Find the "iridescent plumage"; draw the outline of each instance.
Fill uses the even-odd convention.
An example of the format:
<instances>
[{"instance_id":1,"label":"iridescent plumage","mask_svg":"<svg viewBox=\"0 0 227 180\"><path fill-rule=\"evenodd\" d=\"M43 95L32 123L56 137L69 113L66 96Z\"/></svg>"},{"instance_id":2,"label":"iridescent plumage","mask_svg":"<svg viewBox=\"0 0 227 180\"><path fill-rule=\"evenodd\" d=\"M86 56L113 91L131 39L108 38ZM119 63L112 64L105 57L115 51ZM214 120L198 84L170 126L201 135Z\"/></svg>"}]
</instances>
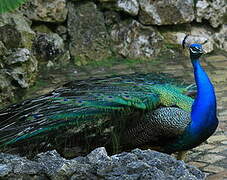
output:
<instances>
[{"instance_id":1,"label":"iridescent plumage","mask_svg":"<svg viewBox=\"0 0 227 180\"><path fill-rule=\"evenodd\" d=\"M25 145L36 144L32 147L42 147L39 149L54 148L61 149L64 147L80 147L84 153L98 146L105 146L112 152L116 152L120 150L126 150L130 148L148 146L158 146L161 151L169 153L186 150L195 147L205 140L213 133L217 126L216 109L216 102L213 87L205 73L197 62L197 55L200 56L201 47L198 45L193 45L189 48L196 46L195 50L191 55L192 62L195 70L195 76L198 89L198 94L195 101L187 95L190 90L188 87L163 75L147 74L139 74L116 76L99 79L82 80L71 82L49 94L14 105L0 111L0 143L2 147L22 147ZM206 91L206 97L202 94ZM207 102L201 104L202 100Z\"/></svg>"}]
</instances>

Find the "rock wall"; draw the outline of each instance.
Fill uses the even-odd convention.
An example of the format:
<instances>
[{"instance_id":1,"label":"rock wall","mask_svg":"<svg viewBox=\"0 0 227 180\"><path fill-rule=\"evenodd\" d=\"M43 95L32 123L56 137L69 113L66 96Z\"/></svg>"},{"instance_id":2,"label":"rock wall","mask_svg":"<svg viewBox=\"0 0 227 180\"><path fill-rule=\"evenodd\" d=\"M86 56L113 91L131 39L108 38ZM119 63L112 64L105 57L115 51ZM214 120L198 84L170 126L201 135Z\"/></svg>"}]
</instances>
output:
<instances>
[{"instance_id":1,"label":"rock wall","mask_svg":"<svg viewBox=\"0 0 227 180\"><path fill-rule=\"evenodd\" d=\"M57 67L71 63L76 66L85 65L92 61L113 58L145 59L150 60L165 53L173 53L174 50L180 49L180 42L187 32L188 33L203 36L207 52L211 52L216 48L226 51L227 47L227 17L225 0L218 0L214 1L210 0L161 0L157 1L147 0L56 0L28 0L20 9L12 13L6 13L0 16L0 107L15 100L15 96L19 90L31 87L34 83L39 73L41 65L48 68ZM176 49L169 49L169 45L173 45Z\"/></svg>"},{"instance_id":2,"label":"rock wall","mask_svg":"<svg viewBox=\"0 0 227 180\"><path fill-rule=\"evenodd\" d=\"M182 161L179 161L169 155L149 150L145 150L135 149L127 153L125 152L111 156L107 155L105 148L97 148L85 157L79 157L69 160L62 157L54 150L39 154L32 160L15 155L0 153L0 179L7 179L15 180L20 179L31 179L54 180L60 180L73 179L78 180L82 179L103 180L105 179L114 180L128 179L133 180L141 179L146 180L182 179L199 180L205 180L205 174L196 168L186 164Z\"/></svg>"}]
</instances>

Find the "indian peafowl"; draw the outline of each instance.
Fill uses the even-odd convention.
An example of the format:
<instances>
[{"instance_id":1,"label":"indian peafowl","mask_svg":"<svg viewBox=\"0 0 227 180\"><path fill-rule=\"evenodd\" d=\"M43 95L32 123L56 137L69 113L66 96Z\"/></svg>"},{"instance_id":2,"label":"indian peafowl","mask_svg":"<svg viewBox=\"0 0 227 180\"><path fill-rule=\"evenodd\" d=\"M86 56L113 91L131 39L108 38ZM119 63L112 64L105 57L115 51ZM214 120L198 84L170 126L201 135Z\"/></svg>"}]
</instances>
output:
<instances>
[{"instance_id":1,"label":"indian peafowl","mask_svg":"<svg viewBox=\"0 0 227 180\"><path fill-rule=\"evenodd\" d=\"M158 150L167 153L182 152L198 146L214 133L218 124L218 120L216 116L216 99L214 89L207 75L199 63L199 59L203 52L201 44L191 44L189 48L191 61L194 69L194 75L197 88L197 96L194 100L186 94L191 90L185 86L174 81L169 81L164 75L156 76L153 74L139 74L116 76L101 79L79 80L71 82L60 88L46 95L33 99L27 100L19 104L12 105L0 111L0 143L3 150L9 148L22 148L22 153L35 148L41 150L55 148L61 151L63 147L77 148L80 154L82 154L98 146L106 146L108 151L115 152L136 147L158 147Z\"/></svg>"}]
</instances>

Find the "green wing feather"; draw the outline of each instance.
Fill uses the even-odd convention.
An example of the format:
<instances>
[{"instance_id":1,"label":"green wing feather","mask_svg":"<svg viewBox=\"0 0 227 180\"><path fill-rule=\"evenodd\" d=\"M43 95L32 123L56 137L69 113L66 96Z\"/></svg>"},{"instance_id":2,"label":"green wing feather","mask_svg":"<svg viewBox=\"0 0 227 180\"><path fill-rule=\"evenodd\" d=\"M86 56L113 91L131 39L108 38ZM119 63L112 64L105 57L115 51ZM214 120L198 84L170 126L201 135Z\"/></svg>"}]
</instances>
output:
<instances>
[{"instance_id":1,"label":"green wing feather","mask_svg":"<svg viewBox=\"0 0 227 180\"><path fill-rule=\"evenodd\" d=\"M79 127L82 125L89 123L96 123L100 120L102 124L109 116L113 120L123 117L122 119L127 119L127 117L135 112L141 112L141 114L151 110L155 109L159 106L177 106L189 112L193 103L193 99L184 94L187 90L187 86L164 77L152 74L142 75L135 74L128 76L117 76L101 79L80 80L69 83L47 95L37 98L25 101L20 104L17 104L0 111L0 144L5 145L12 144L18 141L24 140L34 136L55 130L60 128L69 127Z\"/></svg>"},{"instance_id":2,"label":"green wing feather","mask_svg":"<svg viewBox=\"0 0 227 180\"><path fill-rule=\"evenodd\" d=\"M22 4L27 1L25 0L0 0L0 14L10 11L11 11L17 8Z\"/></svg>"}]
</instances>

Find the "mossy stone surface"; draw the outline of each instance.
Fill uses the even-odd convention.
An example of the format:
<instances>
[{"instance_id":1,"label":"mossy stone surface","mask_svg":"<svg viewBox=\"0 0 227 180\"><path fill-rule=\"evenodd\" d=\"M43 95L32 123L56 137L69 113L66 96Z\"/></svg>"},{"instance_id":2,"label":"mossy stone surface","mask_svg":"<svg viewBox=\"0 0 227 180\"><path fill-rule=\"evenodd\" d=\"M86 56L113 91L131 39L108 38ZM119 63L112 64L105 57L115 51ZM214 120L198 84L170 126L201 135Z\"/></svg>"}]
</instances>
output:
<instances>
[{"instance_id":1,"label":"mossy stone surface","mask_svg":"<svg viewBox=\"0 0 227 180\"><path fill-rule=\"evenodd\" d=\"M84 60L100 60L105 59L111 55L110 46L110 38L107 32L106 27L104 23L104 18L102 13L98 9L95 3L91 2L87 2L83 3L79 2L69 3L69 12L67 24L68 24L68 30L70 38L69 50L73 58L77 61L82 61L80 62L74 62L77 64L84 64Z\"/></svg>"}]
</instances>

